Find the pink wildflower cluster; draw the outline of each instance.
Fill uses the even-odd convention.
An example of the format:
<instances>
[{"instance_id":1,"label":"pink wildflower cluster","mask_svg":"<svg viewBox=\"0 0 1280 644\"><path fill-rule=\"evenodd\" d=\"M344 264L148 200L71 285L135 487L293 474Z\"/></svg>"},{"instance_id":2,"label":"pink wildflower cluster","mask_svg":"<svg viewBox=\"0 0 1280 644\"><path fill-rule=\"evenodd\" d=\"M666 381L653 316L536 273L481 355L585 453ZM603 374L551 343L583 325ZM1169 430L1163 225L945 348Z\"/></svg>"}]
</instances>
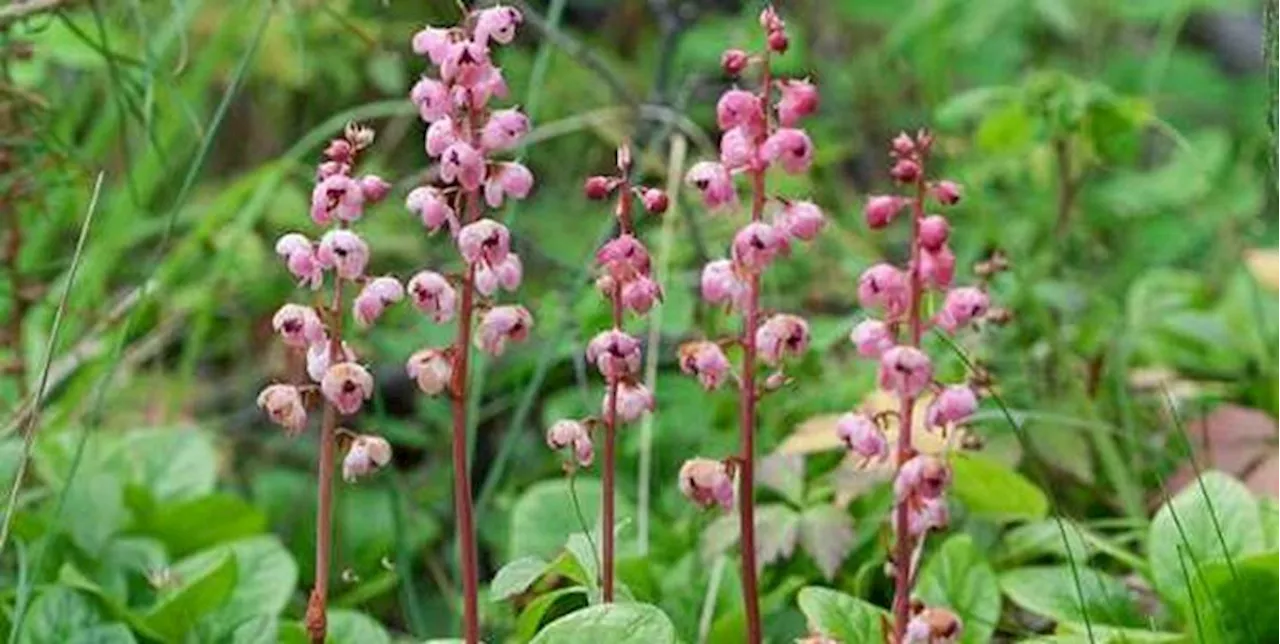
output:
<instances>
[{"instance_id":1,"label":"pink wildflower cluster","mask_svg":"<svg viewBox=\"0 0 1280 644\"><path fill-rule=\"evenodd\" d=\"M866 460L887 460L891 451L880 424L889 416L897 415L899 431L896 451L894 571L896 586L894 605L894 641L927 642L952 642L962 628L957 617L936 609L910 606L910 594L916 573L913 567L927 532L947 527L949 518L945 495L951 479L948 463L940 457L917 453L912 444L913 410L921 395L932 394L923 426L934 432L965 424L978 408L977 391L968 382L943 386L935 381L932 359L921 349L922 334L930 327L953 334L986 318L990 302L983 288L953 286L956 259L949 246L951 227L944 215L925 213L930 201L943 208L958 203L962 189L953 181L928 179L926 168L933 142L932 134L922 130L914 136L901 134L891 141L892 178L907 189L907 195L870 196L864 211L870 228L883 229L905 212L911 219L911 258L904 269L885 262L869 267L858 280L858 299L863 308L881 315L860 321L849 334L858 356L878 362L878 387L899 399L899 411L873 418L857 411L843 415L837 423L837 434L851 452ZM925 318L924 301L930 290L942 294L942 304L930 320Z\"/></svg>"},{"instance_id":2,"label":"pink wildflower cluster","mask_svg":"<svg viewBox=\"0 0 1280 644\"><path fill-rule=\"evenodd\" d=\"M272 327L287 346L305 356L310 384L271 384L259 394L258 403L273 421L294 436L305 429L308 417L306 401L316 392L341 415L354 415L373 394L373 378L342 337L343 295L346 286L359 288L351 304L352 316L358 327L368 328L386 308L404 298L404 289L395 277L366 275L370 247L350 226L362 218L366 206L384 200L391 186L377 175L352 176L359 153L373 142L374 132L369 129L350 124L342 136L329 142L317 170L310 210L311 220L324 230L317 241L293 231L278 238L275 250L300 285L315 291L324 286L326 275L332 276L333 295L330 304L318 307L293 303L284 304L273 316ZM367 466L354 466L349 462L362 460L349 454L344 463L344 478L350 481L376 468ZM387 444L382 438L361 436L357 442ZM377 459L379 467L389 461L389 447L377 451L387 457Z\"/></svg>"}]
</instances>

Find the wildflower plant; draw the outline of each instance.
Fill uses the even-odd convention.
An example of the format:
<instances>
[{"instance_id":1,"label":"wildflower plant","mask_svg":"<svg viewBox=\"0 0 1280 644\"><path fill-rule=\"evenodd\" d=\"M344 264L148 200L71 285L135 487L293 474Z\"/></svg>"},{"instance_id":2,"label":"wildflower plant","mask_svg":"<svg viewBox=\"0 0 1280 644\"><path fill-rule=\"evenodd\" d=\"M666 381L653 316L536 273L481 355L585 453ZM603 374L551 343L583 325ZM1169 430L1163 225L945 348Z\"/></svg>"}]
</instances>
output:
<instances>
[{"instance_id":1,"label":"wildflower plant","mask_svg":"<svg viewBox=\"0 0 1280 644\"><path fill-rule=\"evenodd\" d=\"M523 266L519 256L511 251L510 233L504 225L483 215L487 208L500 208L507 199L523 199L530 193L535 179L529 169L519 163L495 160L495 156L516 147L529 129L529 119L517 108L494 108L490 101L507 97L507 87L501 69L492 62L491 48L511 42L524 17L516 8L499 5L469 12L461 24L450 27L427 26L412 37L412 50L428 60L431 70L414 85L409 95L427 126L424 145L426 154L436 161L434 180L413 190L407 195L406 206L432 234L444 231L450 237L462 261L461 270L448 274L425 269L408 280L407 293L414 306L434 324L456 323L455 341L449 346L424 348L411 355L405 369L426 395L449 397L452 411L452 451L455 511L463 592L465 639L472 644L479 641L477 560L467 441L468 371L472 344L488 356L502 356L510 342L526 340L534 323L530 312L520 305L497 303L501 291L514 291L522 281Z\"/></svg>"},{"instance_id":2,"label":"wildflower plant","mask_svg":"<svg viewBox=\"0 0 1280 644\"><path fill-rule=\"evenodd\" d=\"M680 369L696 377L708 391L734 381L739 395L740 453L721 461L697 457L687 461L680 470L680 490L699 506L734 507L733 476L738 482L736 502L741 539L742 581L749 642L761 641L754 515L755 443L758 403L763 394L787 384L786 361L801 355L809 348L809 328L805 319L786 313L767 314L760 306L761 284L766 268L801 244L815 239L826 223L821 209L812 202L769 193L765 179L772 168L792 175L806 173L812 162L814 147L807 133L799 127L802 119L818 109L818 89L806 79L778 78L772 74L771 58L788 50L786 24L771 6L760 14L760 24L765 34L764 47L756 54L733 48L722 55L722 70L736 79L753 67L758 75L753 90L735 86L722 94L716 106L717 123L721 131L719 160L698 162L689 169L685 179L700 193L705 206L712 212L735 212L739 207L738 177L748 178L750 220L734 234L728 258L710 261L701 274L701 297L709 303L726 307L742 316L740 335L719 341L701 340L679 347ZM736 346L742 350L741 369L734 375L724 348ZM764 379L758 378L757 369L762 365L773 370Z\"/></svg>"},{"instance_id":3,"label":"wildflower plant","mask_svg":"<svg viewBox=\"0 0 1280 644\"><path fill-rule=\"evenodd\" d=\"M387 307L403 299L405 289L393 276L368 276L369 246L351 227L363 217L365 207L385 199L391 185L375 175L353 175L360 153L374 141L374 131L354 124L327 145L316 175L310 210L311 221L324 231L317 241L294 231L278 239L275 249L299 285L317 293L328 281L331 291L311 305L286 303L273 315L272 327L287 347L305 359L308 382L270 384L259 394L257 403L290 437L300 435L308 426L309 408L323 404L318 465L315 580L306 609L305 624L312 642L323 642L327 631L326 608L331 555L333 474L336 447L347 446L341 473L349 483L391 462L391 448L386 440L374 435L360 435L338 427L342 418L356 414L374 392L373 377L344 339L346 296L358 289L351 301L352 317L359 328L368 328Z\"/></svg>"},{"instance_id":4,"label":"wildflower plant","mask_svg":"<svg viewBox=\"0 0 1280 644\"><path fill-rule=\"evenodd\" d=\"M595 335L586 348L586 359L602 374L607 386L599 417L557 421L547 432L547 443L553 449L569 449L573 456L565 465L571 474L577 467L590 467L595 456L590 430L600 428L603 438L601 525L601 590L604 603L614 600L615 557L616 437L621 424L635 422L654 409L655 401L652 392L638 379L643 358L641 341L624 330L626 313L645 316L662 297L662 289L652 275L650 253L634 233L634 203L638 199L646 212L657 215L666 211L670 200L661 189L632 184L633 163L630 148L625 143L617 153L617 176L591 176L585 183L584 191L588 198L598 200L616 197L617 235L602 246L595 257L599 272L595 285L611 307L612 327Z\"/></svg>"},{"instance_id":5,"label":"wildflower plant","mask_svg":"<svg viewBox=\"0 0 1280 644\"><path fill-rule=\"evenodd\" d=\"M951 482L951 469L943 456L920 453L913 444L913 427L922 426L928 431L944 432L967 423L978 407L977 383L941 384L935 380L933 361L921 346L925 331L954 334L983 320L989 314L989 298L983 287L953 287L956 259L949 245L951 227L944 215L926 213L931 205L949 207L960 201L961 187L949 180L931 180L926 172L935 138L923 129L915 135L899 134L891 143L891 176L907 194L870 196L863 211L870 229L884 229L905 212L910 220L910 256L904 268L881 262L866 269L857 281L860 307L881 315L858 322L849 336L859 356L878 363L877 387L898 399L897 411L873 416L858 412L843 414L835 431L850 451L866 460L895 459L892 563L895 590L892 608L892 642L955 642L964 628L959 618L942 608L927 607L910 597L919 571L918 561L928 532L945 528L950 520L945 496ZM897 443L892 449L884 432L891 417L896 417ZM941 304L931 316L926 309L932 293L941 295ZM923 419L916 418L919 400L928 399Z\"/></svg>"}]
</instances>

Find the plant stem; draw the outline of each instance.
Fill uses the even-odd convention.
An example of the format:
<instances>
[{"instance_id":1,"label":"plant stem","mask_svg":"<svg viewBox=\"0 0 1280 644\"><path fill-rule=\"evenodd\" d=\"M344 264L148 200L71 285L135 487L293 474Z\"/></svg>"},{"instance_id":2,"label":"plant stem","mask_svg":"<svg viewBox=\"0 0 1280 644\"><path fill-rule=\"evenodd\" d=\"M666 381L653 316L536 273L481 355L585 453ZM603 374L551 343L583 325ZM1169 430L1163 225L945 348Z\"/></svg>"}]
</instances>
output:
<instances>
[{"instance_id":1,"label":"plant stem","mask_svg":"<svg viewBox=\"0 0 1280 644\"><path fill-rule=\"evenodd\" d=\"M457 538L464 599L464 634L468 644L479 644L478 599L478 575L473 512L467 450L467 397L469 344L474 306L474 266L469 266L461 290L461 300L454 355L452 391L452 455L454 474L454 498L457 521ZM473 193L469 198L473 203L476 197Z\"/></svg>"},{"instance_id":2,"label":"plant stem","mask_svg":"<svg viewBox=\"0 0 1280 644\"><path fill-rule=\"evenodd\" d=\"M315 578L305 615L306 628L313 644L323 644L326 638L327 626L327 599L329 572L331 565L331 551L333 512L332 508L334 457L334 451L339 414L333 404L326 400L323 412L318 463L315 570ZM343 279L335 276L333 298L328 312L332 327L328 346L329 364L335 364L343 359L342 336L342 301Z\"/></svg>"},{"instance_id":3,"label":"plant stem","mask_svg":"<svg viewBox=\"0 0 1280 644\"><path fill-rule=\"evenodd\" d=\"M607 407L604 422L605 434L602 491L601 531L603 564L600 572L603 601L609 603L614 600L615 558L615 525L617 402L620 381L614 378L609 384ZM619 198L617 212L621 236L632 233L631 211L632 199L629 177L630 163L621 168L622 181L618 189ZM616 280L611 292L612 321L615 329L622 330L624 319L621 282Z\"/></svg>"},{"instance_id":4,"label":"plant stem","mask_svg":"<svg viewBox=\"0 0 1280 644\"><path fill-rule=\"evenodd\" d=\"M910 617L910 597L914 575L911 569L915 542L909 533L909 509L907 503L898 501L895 511L895 546L893 556L895 575L895 593L893 602L894 630L894 642L904 641L908 621ZM923 329L921 314L923 288L920 271L920 247L918 241L920 224L924 216L924 203L926 192L924 165L925 160L922 154L920 175L916 182L916 195L912 202L911 251L908 267L910 288L909 317L910 346L919 348ZM900 468L915 455L912 443L913 414L916 397L903 395L901 399L897 453L897 467Z\"/></svg>"}]
</instances>

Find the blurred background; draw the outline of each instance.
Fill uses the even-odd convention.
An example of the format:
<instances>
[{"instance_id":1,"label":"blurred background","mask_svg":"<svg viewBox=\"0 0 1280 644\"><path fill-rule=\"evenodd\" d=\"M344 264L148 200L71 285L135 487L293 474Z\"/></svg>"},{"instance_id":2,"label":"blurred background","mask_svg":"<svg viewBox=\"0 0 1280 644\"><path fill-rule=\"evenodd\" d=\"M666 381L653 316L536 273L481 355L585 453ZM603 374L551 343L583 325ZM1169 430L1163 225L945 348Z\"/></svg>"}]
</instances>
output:
<instances>
[{"instance_id":1,"label":"blurred background","mask_svg":"<svg viewBox=\"0 0 1280 644\"><path fill-rule=\"evenodd\" d=\"M1022 641L1073 621L1005 580L1005 572L1062 557L1049 517L1069 518L1088 539L1090 564L1129 591L1144 628L1177 633L1188 623L1142 580L1152 513L1198 469L1220 469L1261 498L1261 522L1274 551L1277 387L1277 224L1274 6L1248 0L828 0L778 2L792 36L779 72L813 79L823 96L810 130L818 151L810 175L770 179L780 193L815 199L831 220L823 236L768 275L766 307L803 313L814 327L813 349L794 370L795 384L762 405L765 613L773 641L790 641L808 630L795 591L823 584L886 604L882 519L889 506L880 473L846 463L832 432L835 414L872 401L873 369L855 359L846 335L857 319L856 278L871 262L904 256L903 230L871 235L861 217L865 196L889 189L887 141L900 130L929 126L939 135L938 170L967 188L952 220L961 283L976 262L1002 252L1012 266L991 288L1010 318L952 346L936 341L946 380L964 375L961 353L990 373L1007 409L987 403L967 442L981 468L957 483L956 530L1001 585L969 619L972 641ZM394 182L393 195L361 221L378 272L401 276L453 261L447 242L428 237L401 201L428 174L421 124L406 92L426 66L408 47L416 29L458 21L456 3L363 0L17 2L0 6L0 320L0 482L19 477L25 436L39 430L0 557L0 626L21 642L66 642L87 631L110 641L292 641L312 576L315 433L287 439L254 406L259 388L288 372L290 359L269 328L276 307L301 295L272 251L280 233L305 229L314 168L325 142L353 120L378 130L364 168ZM581 362L585 344L610 318L590 279L593 252L612 224L608 209L581 196L583 178L611 170L617 144L633 140L647 182L672 189L672 210L639 223L667 292L662 308L630 330L651 339L659 413L621 438L621 578L635 597L663 608L686 641L740 642L742 625L730 522L691 507L677 492L674 475L685 457L730 454L737 440L732 393L705 393L673 364L677 343L730 331L732 321L696 297L700 265L723 254L738 220L710 217L679 183L689 164L715 154L714 100L729 84L718 68L724 47L759 47L758 1L542 0L513 2L527 17L517 42L498 54L512 94L535 124L519 155L538 177L534 195L493 215L509 222L528 280L517 296L536 316L535 337L475 373L474 472L483 581L517 557L555 558L571 534L584 531L571 499L592 523L600 490L590 470L569 483L542 435L551 420L595 412L603 387ZM402 371L408 354L451 335L402 305L353 344L373 364L379 392L351 428L385 434L395 446L394 468L338 492L334 641L362 643L452 635L457 627L447 402L421 397ZM539 625L588 601L552 577L482 607L490 641L527 641ZM194 574L230 551L237 564L231 582Z\"/></svg>"}]
</instances>

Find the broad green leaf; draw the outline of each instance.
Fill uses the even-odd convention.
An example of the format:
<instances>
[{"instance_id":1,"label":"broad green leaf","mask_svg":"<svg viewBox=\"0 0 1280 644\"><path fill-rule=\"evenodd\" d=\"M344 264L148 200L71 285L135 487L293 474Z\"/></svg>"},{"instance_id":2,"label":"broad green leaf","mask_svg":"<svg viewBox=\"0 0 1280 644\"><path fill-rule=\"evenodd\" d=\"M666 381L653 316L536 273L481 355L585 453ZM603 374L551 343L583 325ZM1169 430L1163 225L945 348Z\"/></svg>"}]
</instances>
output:
<instances>
[{"instance_id":1,"label":"broad green leaf","mask_svg":"<svg viewBox=\"0 0 1280 644\"><path fill-rule=\"evenodd\" d=\"M237 572L235 558L224 554L216 560L208 563L201 568L175 567L175 574L181 585L164 595L146 614L145 622L149 628L159 634L167 641L180 641L193 630L201 617L212 612L224 603L230 595L236 583Z\"/></svg>"},{"instance_id":2,"label":"broad green leaf","mask_svg":"<svg viewBox=\"0 0 1280 644\"><path fill-rule=\"evenodd\" d=\"M586 533L578 532L569 536L565 545L566 553L582 572L583 578L578 581L593 589L598 585L599 574L599 543L597 534L594 540L588 540Z\"/></svg>"},{"instance_id":3,"label":"broad green leaf","mask_svg":"<svg viewBox=\"0 0 1280 644\"><path fill-rule=\"evenodd\" d=\"M274 616L258 616L246 620L233 629L228 637L218 640L231 644L276 644L279 639L279 620Z\"/></svg>"},{"instance_id":4,"label":"broad green leaf","mask_svg":"<svg viewBox=\"0 0 1280 644\"><path fill-rule=\"evenodd\" d=\"M524 592L546 572L549 566L548 562L536 557L522 557L503 566L496 574L490 584L489 592L491 600L498 601L506 599Z\"/></svg>"},{"instance_id":5,"label":"broad green leaf","mask_svg":"<svg viewBox=\"0 0 1280 644\"><path fill-rule=\"evenodd\" d=\"M663 612L652 605L636 603L615 603L598 605L576 611L558 619L539 632L530 644L579 644L585 642L607 642L611 644L673 644L677 641L674 626Z\"/></svg>"},{"instance_id":6,"label":"broad green leaf","mask_svg":"<svg viewBox=\"0 0 1280 644\"><path fill-rule=\"evenodd\" d=\"M968 535L961 534L948 538L928 561L919 574L915 592L929 605L950 607L964 622L964 633L961 641L967 644L980 644L990 640L1000 616L1001 600L999 587L995 573Z\"/></svg>"},{"instance_id":7,"label":"broad green leaf","mask_svg":"<svg viewBox=\"0 0 1280 644\"><path fill-rule=\"evenodd\" d=\"M137 640L127 626L118 622L97 625L76 633L66 644L135 644Z\"/></svg>"},{"instance_id":8,"label":"broad green leaf","mask_svg":"<svg viewBox=\"0 0 1280 644\"><path fill-rule=\"evenodd\" d=\"M1265 497L1259 500L1259 510L1264 538L1264 546L1268 549L1274 549L1280 546L1280 507L1275 499Z\"/></svg>"},{"instance_id":9,"label":"broad green leaf","mask_svg":"<svg viewBox=\"0 0 1280 644\"><path fill-rule=\"evenodd\" d=\"M162 504L140 511L134 529L164 542L172 556L179 557L228 541L261 533L265 527L265 518L258 510L238 497L222 492L195 499Z\"/></svg>"},{"instance_id":10,"label":"broad green leaf","mask_svg":"<svg viewBox=\"0 0 1280 644\"><path fill-rule=\"evenodd\" d=\"M1076 575L1070 566L1019 567L1002 573L999 578L1000 589L1012 602L1029 611L1065 624L1084 625L1087 617L1092 626L1104 625L1127 627L1143 627L1145 623L1124 583L1104 573L1081 566L1076 566Z\"/></svg>"},{"instance_id":11,"label":"broad green leaf","mask_svg":"<svg viewBox=\"0 0 1280 644\"><path fill-rule=\"evenodd\" d=\"M574 483L577 500L586 524L582 525L574 509L573 501L568 482L562 479L543 481L528 488L516 503L511 518L509 556L513 558L532 556L547 558L553 557L561 548L571 534L594 528L599 519L600 485L596 479L580 477Z\"/></svg>"},{"instance_id":12,"label":"broad green leaf","mask_svg":"<svg viewBox=\"0 0 1280 644\"><path fill-rule=\"evenodd\" d=\"M67 562L62 565L58 575L58 582L61 586L74 589L88 595L97 601L97 606L107 618L124 622L130 625L135 632L146 638L159 639L160 635L151 629L140 615L130 610L120 598L109 593L94 581L85 575L71 563Z\"/></svg>"},{"instance_id":13,"label":"broad green leaf","mask_svg":"<svg viewBox=\"0 0 1280 644\"><path fill-rule=\"evenodd\" d=\"M212 493L216 482L217 454L209 433L195 428L149 429L131 432L125 440L124 449L135 457L129 460L133 469L129 482L145 487L156 501L171 501L191 499Z\"/></svg>"},{"instance_id":14,"label":"broad green leaf","mask_svg":"<svg viewBox=\"0 0 1280 644\"><path fill-rule=\"evenodd\" d=\"M881 642L884 638L881 621L886 612L878 607L859 599L831 589L819 587L805 587L798 593L798 605L811 627L824 635L842 642Z\"/></svg>"},{"instance_id":15,"label":"broad green leaf","mask_svg":"<svg viewBox=\"0 0 1280 644\"><path fill-rule=\"evenodd\" d=\"M776 492L792 504L799 505L803 503L804 485L804 457L799 454L791 454L773 453L761 459L758 468L758 481L760 485Z\"/></svg>"},{"instance_id":16,"label":"broad green leaf","mask_svg":"<svg viewBox=\"0 0 1280 644\"><path fill-rule=\"evenodd\" d=\"M328 636L327 641L331 644L391 644L391 638L383 626L375 620L366 614L354 611L339 609L333 609L328 612Z\"/></svg>"},{"instance_id":17,"label":"broad green leaf","mask_svg":"<svg viewBox=\"0 0 1280 644\"><path fill-rule=\"evenodd\" d=\"M963 503L971 514L995 521L1035 520L1047 516L1048 502L1044 492L1017 472L998 462L975 454L958 453L951 460L953 475L952 496Z\"/></svg>"},{"instance_id":18,"label":"broad green leaf","mask_svg":"<svg viewBox=\"0 0 1280 644\"><path fill-rule=\"evenodd\" d=\"M828 581L833 579L855 543L855 536L852 518L849 513L831 504L823 504L806 508L800 515L799 534L800 545L813 559Z\"/></svg>"},{"instance_id":19,"label":"broad green leaf","mask_svg":"<svg viewBox=\"0 0 1280 644\"><path fill-rule=\"evenodd\" d=\"M1243 484L1228 475L1215 471L1205 471L1198 480L1189 484L1157 512L1150 526L1147 541L1147 550L1151 565L1152 581L1161 595L1182 608L1185 618L1190 618L1188 576L1194 580L1199 569L1212 562L1236 559L1263 551L1265 547L1262 522L1254 499Z\"/></svg>"},{"instance_id":20,"label":"broad green leaf","mask_svg":"<svg viewBox=\"0 0 1280 644\"><path fill-rule=\"evenodd\" d=\"M529 641L538 631L549 614L559 606L559 611L571 610L573 606L570 602L576 600L582 607L587 604L588 589L582 586L574 586L566 588L562 588L540 595L526 606L517 619L515 634L517 641Z\"/></svg>"},{"instance_id":21,"label":"broad green leaf","mask_svg":"<svg viewBox=\"0 0 1280 644\"><path fill-rule=\"evenodd\" d=\"M193 569L199 570L221 557L228 556L234 558L238 572L235 586L225 603L202 620L202 631L210 635L221 636L242 626L247 620L266 617L274 618L282 613L297 583L298 569L290 554L275 536L259 536L220 545L192 556L176 565L176 570Z\"/></svg>"},{"instance_id":22,"label":"broad green leaf","mask_svg":"<svg viewBox=\"0 0 1280 644\"><path fill-rule=\"evenodd\" d=\"M76 634L94 627L102 622L102 618L90 600L80 593L64 586L51 586L40 592L30 606L17 639L18 644L64 644L70 641Z\"/></svg>"},{"instance_id":23,"label":"broad green leaf","mask_svg":"<svg viewBox=\"0 0 1280 644\"><path fill-rule=\"evenodd\" d=\"M1086 530L1070 520L1050 518L1020 525L1011 529L1002 536L999 551L1000 562L1005 565L1020 563L1040 557L1049 556L1066 560L1070 551L1070 557L1078 564L1084 564L1092 554L1092 550L1083 534Z\"/></svg>"},{"instance_id":24,"label":"broad green leaf","mask_svg":"<svg viewBox=\"0 0 1280 644\"><path fill-rule=\"evenodd\" d=\"M975 120L1005 104L1015 97L1016 91L1011 87L986 87L973 89L954 95L935 110L935 121L941 129L957 129L966 122Z\"/></svg>"},{"instance_id":25,"label":"broad green leaf","mask_svg":"<svg viewBox=\"0 0 1280 644\"><path fill-rule=\"evenodd\" d=\"M1277 553L1271 552L1237 559L1230 564L1224 561L1203 565L1200 570L1200 577L1192 583L1193 596L1202 624L1200 640L1205 644L1245 644L1280 641L1277 625L1280 621L1280 593L1276 592L1280 584ZM1194 626L1188 626L1187 631L1196 632Z\"/></svg>"}]
</instances>

